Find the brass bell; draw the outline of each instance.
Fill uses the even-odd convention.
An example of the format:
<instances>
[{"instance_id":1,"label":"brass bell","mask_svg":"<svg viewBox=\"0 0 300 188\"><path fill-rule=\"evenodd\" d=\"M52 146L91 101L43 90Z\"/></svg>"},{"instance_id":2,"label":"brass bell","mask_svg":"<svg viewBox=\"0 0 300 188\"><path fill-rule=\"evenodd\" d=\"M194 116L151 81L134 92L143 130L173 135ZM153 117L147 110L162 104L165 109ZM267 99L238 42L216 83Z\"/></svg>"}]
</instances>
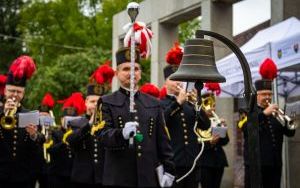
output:
<instances>
[{"instance_id":1,"label":"brass bell","mask_svg":"<svg viewBox=\"0 0 300 188\"><path fill-rule=\"evenodd\" d=\"M186 40L184 48L183 58L181 63L177 71L170 76L171 80L194 82L198 81L205 82L225 82L226 80L218 71L216 67L214 52L213 41L208 40L201 38L196 38L187 40Z\"/></svg>"}]
</instances>

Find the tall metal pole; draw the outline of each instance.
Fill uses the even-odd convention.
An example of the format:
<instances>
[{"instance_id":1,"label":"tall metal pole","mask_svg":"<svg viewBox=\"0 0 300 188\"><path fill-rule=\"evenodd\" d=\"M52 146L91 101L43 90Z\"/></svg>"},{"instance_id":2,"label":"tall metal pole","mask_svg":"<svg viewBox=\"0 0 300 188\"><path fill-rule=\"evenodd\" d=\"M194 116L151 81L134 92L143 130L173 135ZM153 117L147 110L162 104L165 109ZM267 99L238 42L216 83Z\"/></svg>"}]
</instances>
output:
<instances>
[{"instance_id":1,"label":"tall metal pole","mask_svg":"<svg viewBox=\"0 0 300 188\"><path fill-rule=\"evenodd\" d=\"M132 32L131 33L131 51L130 56L131 54L130 71L130 102L129 107L132 120L133 120L134 113L137 111L134 108L135 104L134 99L135 91L135 87L136 87L134 82L135 78L135 61L136 57L135 50L135 37L134 24L137 16L139 12L139 4L134 2L132 2L127 5L127 11L132 23L131 28ZM130 133L129 143L129 147L132 148L134 143L134 137L133 139L134 133L132 133L134 132Z\"/></svg>"}]
</instances>

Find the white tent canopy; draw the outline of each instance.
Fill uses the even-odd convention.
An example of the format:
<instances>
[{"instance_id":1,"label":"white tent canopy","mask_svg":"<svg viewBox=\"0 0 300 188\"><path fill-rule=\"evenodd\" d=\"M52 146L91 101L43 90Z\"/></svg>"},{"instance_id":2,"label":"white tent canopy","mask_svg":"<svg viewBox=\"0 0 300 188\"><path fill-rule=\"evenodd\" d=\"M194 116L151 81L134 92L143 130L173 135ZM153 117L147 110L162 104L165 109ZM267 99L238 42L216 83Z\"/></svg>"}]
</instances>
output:
<instances>
[{"instance_id":1,"label":"white tent canopy","mask_svg":"<svg viewBox=\"0 0 300 188\"><path fill-rule=\"evenodd\" d=\"M299 83L300 74L298 75L296 68L300 68L300 21L294 17L291 18L258 32L254 37L241 47L241 51L243 52L247 59L251 70L253 83L256 80L261 78L258 72L259 66L264 59L268 58L272 58L280 71L278 79L278 94L291 96L297 93L300 93L300 88L297 92L297 83ZM217 62L217 67L221 75L225 76L226 82L221 84L222 89L223 91L221 95L222 97L231 96L240 96L243 92L244 88L243 79L243 73L239 62L234 54L230 54ZM292 72L285 72L287 71L294 71Z\"/></svg>"}]
</instances>

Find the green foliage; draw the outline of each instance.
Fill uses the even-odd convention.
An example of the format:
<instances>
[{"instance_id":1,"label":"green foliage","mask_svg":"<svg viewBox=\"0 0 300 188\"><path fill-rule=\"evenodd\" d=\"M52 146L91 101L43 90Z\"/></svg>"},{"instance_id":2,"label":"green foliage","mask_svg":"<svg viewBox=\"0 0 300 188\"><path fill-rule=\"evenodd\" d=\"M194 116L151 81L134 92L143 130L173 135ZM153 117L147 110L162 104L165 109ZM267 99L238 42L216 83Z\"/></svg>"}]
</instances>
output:
<instances>
[{"instance_id":1,"label":"green foliage","mask_svg":"<svg viewBox=\"0 0 300 188\"><path fill-rule=\"evenodd\" d=\"M15 39L15 37L20 37L20 33L16 29L20 19L19 12L21 7L23 6L24 2L19 0L10 0L8 1L0 1L0 56L0 74L2 74L6 73L8 69L10 64L16 57L22 53L22 42L19 40Z\"/></svg>"},{"instance_id":2,"label":"green foliage","mask_svg":"<svg viewBox=\"0 0 300 188\"><path fill-rule=\"evenodd\" d=\"M199 18L195 18L195 19L189 21L181 24L179 26L179 40L180 44L184 44L185 40L196 37L195 36L195 32L196 30L201 28L201 23Z\"/></svg>"},{"instance_id":3,"label":"green foliage","mask_svg":"<svg viewBox=\"0 0 300 188\"><path fill-rule=\"evenodd\" d=\"M55 99L64 99L68 97L71 93L79 91L86 94L86 87L88 83L89 77L97 67L105 61L109 59L110 55L110 51L96 50L90 50L92 51L60 56L51 66L42 66L38 67L37 71L33 77L29 82L26 88L26 93L25 106L33 109L38 107L42 99L46 92L50 92Z\"/></svg>"},{"instance_id":4,"label":"green foliage","mask_svg":"<svg viewBox=\"0 0 300 188\"><path fill-rule=\"evenodd\" d=\"M142 71L142 77L141 75L140 85L143 85L145 83L150 82L151 68L151 64L150 57L147 59L142 59L140 63Z\"/></svg>"},{"instance_id":5,"label":"green foliage","mask_svg":"<svg viewBox=\"0 0 300 188\"><path fill-rule=\"evenodd\" d=\"M28 49L30 54L40 61L43 56L43 63L50 64L52 60L58 57L59 55L75 53L95 47L100 47L103 49L111 49L112 43L112 19L113 15L126 8L128 2L123 0L82 0L78 1L72 0L58 0L45 2L43 1L38 1L31 4L22 9L21 15L22 17L19 29L24 33L24 37L27 41ZM83 8L91 10L93 11L89 15L85 15Z\"/></svg>"}]
</instances>

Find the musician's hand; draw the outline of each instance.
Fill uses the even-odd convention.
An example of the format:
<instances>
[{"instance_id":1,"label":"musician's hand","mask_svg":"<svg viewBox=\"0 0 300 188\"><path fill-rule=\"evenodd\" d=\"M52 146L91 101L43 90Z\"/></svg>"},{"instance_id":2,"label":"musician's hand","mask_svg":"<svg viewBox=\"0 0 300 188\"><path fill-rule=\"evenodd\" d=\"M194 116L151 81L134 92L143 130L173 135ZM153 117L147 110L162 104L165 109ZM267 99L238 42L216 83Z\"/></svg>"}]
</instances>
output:
<instances>
[{"instance_id":1,"label":"musician's hand","mask_svg":"<svg viewBox=\"0 0 300 188\"><path fill-rule=\"evenodd\" d=\"M165 172L162 178L162 184L161 182L163 188L164 187L170 187L172 186L175 179L175 176L172 175L166 172Z\"/></svg>"},{"instance_id":2,"label":"musician's hand","mask_svg":"<svg viewBox=\"0 0 300 188\"><path fill-rule=\"evenodd\" d=\"M93 125L94 121L95 112L94 114L93 112L90 118L89 123L91 125Z\"/></svg>"},{"instance_id":3,"label":"musician's hand","mask_svg":"<svg viewBox=\"0 0 300 188\"><path fill-rule=\"evenodd\" d=\"M224 128L225 127L227 126L226 121L224 118L220 118L221 124Z\"/></svg>"},{"instance_id":4,"label":"musician's hand","mask_svg":"<svg viewBox=\"0 0 300 188\"><path fill-rule=\"evenodd\" d=\"M214 145L218 142L220 138L219 135L213 135L212 138L212 140L210 140L210 144Z\"/></svg>"},{"instance_id":5,"label":"musician's hand","mask_svg":"<svg viewBox=\"0 0 300 188\"><path fill-rule=\"evenodd\" d=\"M4 112L6 113L8 111L13 110L16 106L17 105L15 101L12 99L7 99L4 105Z\"/></svg>"},{"instance_id":6,"label":"musician's hand","mask_svg":"<svg viewBox=\"0 0 300 188\"><path fill-rule=\"evenodd\" d=\"M136 134L136 129L138 125L138 123L136 122L128 122L124 124L126 125L125 126L122 131L122 134L125 140L128 140L130 136L130 135L132 132L134 137Z\"/></svg>"},{"instance_id":7,"label":"musician's hand","mask_svg":"<svg viewBox=\"0 0 300 188\"><path fill-rule=\"evenodd\" d=\"M178 103L178 104L182 105L186 100L188 95L185 91L186 90L182 89L179 91L178 97L177 95L176 99Z\"/></svg>"},{"instance_id":8,"label":"musician's hand","mask_svg":"<svg viewBox=\"0 0 300 188\"><path fill-rule=\"evenodd\" d=\"M263 113L267 116L273 115L271 114L273 113L277 113L278 109L278 105L276 104L271 104L266 108L264 109Z\"/></svg>"},{"instance_id":9,"label":"musician's hand","mask_svg":"<svg viewBox=\"0 0 300 188\"><path fill-rule=\"evenodd\" d=\"M32 138L36 138L37 134L37 126L32 124L30 124L26 126L25 129L30 136Z\"/></svg>"}]
</instances>

